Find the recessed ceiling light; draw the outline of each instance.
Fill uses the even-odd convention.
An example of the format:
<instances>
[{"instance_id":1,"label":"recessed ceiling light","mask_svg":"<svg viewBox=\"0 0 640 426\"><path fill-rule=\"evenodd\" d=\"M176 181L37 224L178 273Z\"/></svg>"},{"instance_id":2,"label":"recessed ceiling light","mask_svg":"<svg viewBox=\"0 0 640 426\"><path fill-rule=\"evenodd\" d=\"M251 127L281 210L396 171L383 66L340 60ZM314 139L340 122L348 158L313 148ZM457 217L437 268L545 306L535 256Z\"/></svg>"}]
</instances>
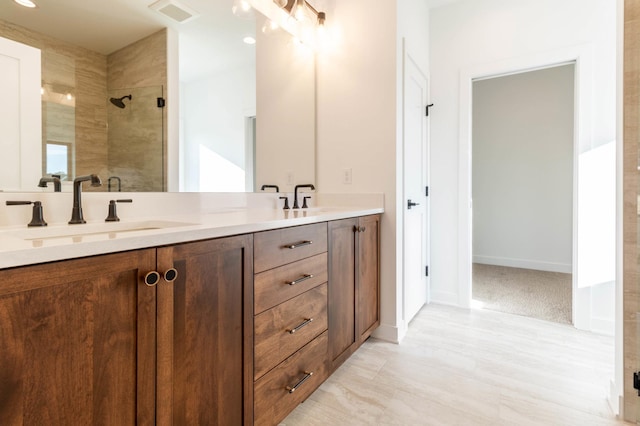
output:
<instances>
[{"instance_id":1,"label":"recessed ceiling light","mask_svg":"<svg viewBox=\"0 0 640 426\"><path fill-rule=\"evenodd\" d=\"M22 6L30 8L35 8L36 6L36 5L33 1L29 0L14 0L16 3Z\"/></svg>"},{"instance_id":2,"label":"recessed ceiling light","mask_svg":"<svg viewBox=\"0 0 640 426\"><path fill-rule=\"evenodd\" d=\"M247 36L243 38L243 42L247 44L252 45L256 43L256 39L250 36Z\"/></svg>"}]
</instances>

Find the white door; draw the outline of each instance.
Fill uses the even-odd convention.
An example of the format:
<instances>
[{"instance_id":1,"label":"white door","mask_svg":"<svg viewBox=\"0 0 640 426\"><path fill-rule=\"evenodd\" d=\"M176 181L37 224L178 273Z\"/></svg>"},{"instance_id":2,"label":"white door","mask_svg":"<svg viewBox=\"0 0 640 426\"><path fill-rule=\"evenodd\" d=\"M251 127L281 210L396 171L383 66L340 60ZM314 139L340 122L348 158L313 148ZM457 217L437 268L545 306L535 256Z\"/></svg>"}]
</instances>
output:
<instances>
[{"instance_id":1,"label":"white door","mask_svg":"<svg viewBox=\"0 0 640 426\"><path fill-rule=\"evenodd\" d=\"M427 160L428 152L426 107L428 82L426 77L409 55L405 51L404 72L404 115L403 162L403 238L404 312L404 321L405 327L428 300L428 278L426 272L428 257L427 239L429 218L428 198L426 193L427 181Z\"/></svg>"},{"instance_id":2,"label":"white door","mask_svg":"<svg viewBox=\"0 0 640 426\"><path fill-rule=\"evenodd\" d=\"M0 68L2 75L0 82L0 138L0 149L3 159L0 169L0 190L35 190L42 173L41 92L41 69L40 50L11 40L0 37Z\"/></svg>"}]
</instances>

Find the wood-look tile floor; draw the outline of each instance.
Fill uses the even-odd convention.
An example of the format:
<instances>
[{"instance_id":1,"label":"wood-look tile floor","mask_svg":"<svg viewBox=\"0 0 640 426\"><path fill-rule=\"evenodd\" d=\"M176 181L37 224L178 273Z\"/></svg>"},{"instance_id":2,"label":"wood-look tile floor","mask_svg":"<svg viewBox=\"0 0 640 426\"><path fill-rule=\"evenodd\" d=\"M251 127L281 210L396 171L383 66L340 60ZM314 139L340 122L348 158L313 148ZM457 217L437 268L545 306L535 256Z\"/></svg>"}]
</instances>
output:
<instances>
[{"instance_id":1,"label":"wood-look tile floor","mask_svg":"<svg viewBox=\"0 0 640 426\"><path fill-rule=\"evenodd\" d=\"M407 335L400 346L371 338L316 391L280 423L287 426L344 425L574 425L586 426L626 424L614 418L606 400L613 371L614 347L613 338L576 330L572 326L485 310L468 310L438 305L427 305L412 322Z\"/></svg>"}]
</instances>

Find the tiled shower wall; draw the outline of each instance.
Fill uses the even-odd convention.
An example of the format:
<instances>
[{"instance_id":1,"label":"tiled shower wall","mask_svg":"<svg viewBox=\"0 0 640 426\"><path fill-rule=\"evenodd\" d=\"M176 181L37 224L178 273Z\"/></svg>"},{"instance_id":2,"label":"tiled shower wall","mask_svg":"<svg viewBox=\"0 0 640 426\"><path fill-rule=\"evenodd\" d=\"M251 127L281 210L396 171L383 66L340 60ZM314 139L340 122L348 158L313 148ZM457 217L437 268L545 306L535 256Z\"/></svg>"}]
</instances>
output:
<instances>
[{"instance_id":1,"label":"tiled shower wall","mask_svg":"<svg viewBox=\"0 0 640 426\"><path fill-rule=\"evenodd\" d=\"M131 101L125 100L128 105L123 110L108 104L111 127L109 135L109 171L121 178L123 191L166 191L166 160L164 155L166 151L167 129L162 124L166 119L166 109L147 104L155 102L155 95L150 95L145 99L135 95ZM144 96L152 88L160 88L157 97L167 97L162 93L167 84L167 30L161 30L153 34L113 53L108 56L107 88L111 96L119 97L136 92ZM142 101L146 102L143 108Z\"/></svg>"}]
</instances>

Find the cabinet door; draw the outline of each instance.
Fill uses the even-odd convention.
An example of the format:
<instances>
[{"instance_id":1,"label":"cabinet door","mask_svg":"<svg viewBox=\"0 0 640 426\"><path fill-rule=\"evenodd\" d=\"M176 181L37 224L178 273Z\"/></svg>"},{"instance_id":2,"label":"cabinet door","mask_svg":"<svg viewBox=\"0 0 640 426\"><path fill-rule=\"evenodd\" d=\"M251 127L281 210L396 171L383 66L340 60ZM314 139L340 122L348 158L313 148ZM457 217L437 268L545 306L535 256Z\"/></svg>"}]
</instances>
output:
<instances>
[{"instance_id":1,"label":"cabinet door","mask_svg":"<svg viewBox=\"0 0 640 426\"><path fill-rule=\"evenodd\" d=\"M360 343L364 342L370 335L373 330L379 325L379 244L379 233L380 217L376 215L359 218L357 246L357 263L356 268L358 272L357 281L357 320L358 334Z\"/></svg>"},{"instance_id":2,"label":"cabinet door","mask_svg":"<svg viewBox=\"0 0 640 426\"><path fill-rule=\"evenodd\" d=\"M328 303L329 360L333 370L348 358L355 349L355 344L357 340L355 314L356 259L355 260L357 219L353 218L329 222L328 227L329 256L328 269L329 276Z\"/></svg>"},{"instance_id":3,"label":"cabinet door","mask_svg":"<svg viewBox=\"0 0 640 426\"><path fill-rule=\"evenodd\" d=\"M155 333L156 291L142 282L144 275L155 268L155 250L136 251L5 270L0 270L0 425L53 425L57 424L118 425L153 424L155 420Z\"/></svg>"},{"instance_id":4,"label":"cabinet door","mask_svg":"<svg viewBox=\"0 0 640 426\"><path fill-rule=\"evenodd\" d=\"M158 249L158 271L162 274L171 267L178 271L177 279L171 283L162 280L158 285L158 383L157 402L158 424L242 425L252 423L253 347L252 328L253 305L252 294L253 258L252 235L239 236L185 244Z\"/></svg>"}]
</instances>

